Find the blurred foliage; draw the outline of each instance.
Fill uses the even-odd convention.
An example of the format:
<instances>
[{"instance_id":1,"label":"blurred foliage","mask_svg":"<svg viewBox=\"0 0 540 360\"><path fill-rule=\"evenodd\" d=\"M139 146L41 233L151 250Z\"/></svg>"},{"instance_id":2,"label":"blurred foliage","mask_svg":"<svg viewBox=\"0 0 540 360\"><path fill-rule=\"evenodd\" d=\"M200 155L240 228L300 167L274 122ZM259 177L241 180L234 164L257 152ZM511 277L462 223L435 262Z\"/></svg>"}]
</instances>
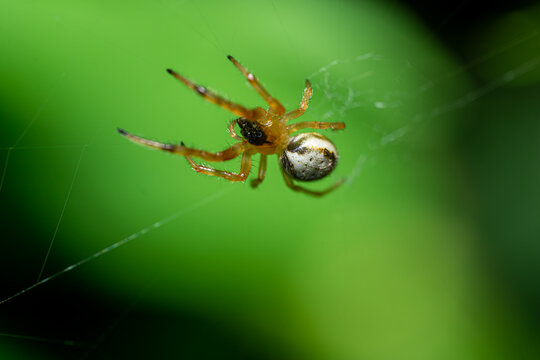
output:
<instances>
[{"instance_id":1,"label":"blurred foliage","mask_svg":"<svg viewBox=\"0 0 540 360\"><path fill-rule=\"evenodd\" d=\"M134 240L1 305L0 334L1 358L43 357L179 357L193 359L475 359L535 358L535 322L529 322L538 288L537 221L538 146L536 86L517 92L497 88L512 81L471 82L464 70L407 11L390 4L317 1L285 2L196 1L22 1L2 4L0 46L5 50L0 58L2 84L0 145L3 171L0 203L2 234L1 269L4 274L0 300L34 283L54 238L43 276L49 276L135 233ZM299 104L306 76L314 83L314 94L304 120L346 121L347 130L327 133L340 151L340 164L332 178L306 186L320 189L345 176L349 183L320 200L290 191L284 184L275 160L270 159L266 181L257 189L194 173L183 158L136 146L115 133L117 125L141 136L217 151L233 143L225 127L234 116L198 97L164 71L169 67L245 106L262 106L262 102L225 56L232 53L290 110ZM216 165L229 171L239 168L238 160Z\"/></svg>"},{"instance_id":2,"label":"blurred foliage","mask_svg":"<svg viewBox=\"0 0 540 360\"><path fill-rule=\"evenodd\" d=\"M513 80L507 84L513 86L533 85L540 81L540 70L538 66L540 62L540 5L536 4L500 16L477 28L466 44L470 58L477 59L488 59L481 62L482 66L476 67L476 73L489 81L504 75ZM523 74L519 73L521 69L528 70Z\"/></svg>"}]
</instances>

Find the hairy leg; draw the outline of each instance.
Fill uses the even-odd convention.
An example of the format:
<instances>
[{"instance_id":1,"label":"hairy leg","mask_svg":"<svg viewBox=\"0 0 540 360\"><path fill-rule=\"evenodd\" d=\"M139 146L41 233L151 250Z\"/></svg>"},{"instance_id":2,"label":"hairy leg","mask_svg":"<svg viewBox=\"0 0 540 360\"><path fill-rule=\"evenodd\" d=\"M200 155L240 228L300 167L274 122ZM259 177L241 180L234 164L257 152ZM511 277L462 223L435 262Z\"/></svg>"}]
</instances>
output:
<instances>
[{"instance_id":1,"label":"hairy leg","mask_svg":"<svg viewBox=\"0 0 540 360\"><path fill-rule=\"evenodd\" d=\"M180 155L198 157L208 161L216 162L221 161L226 161L236 157L246 150L248 144L244 143L238 143L220 152L214 153L187 147L182 144L178 145L161 143L159 142L143 138L129 133L122 129L118 129L118 132L130 140L136 143L156 149L161 150Z\"/></svg>"},{"instance_id":2,"label":"hairy leg","mask_svg":"<svg viewBox=\"0 0 540 360\"><path fill-rule=\"evenodd\" d=\"M304 113L308 107L308 104L313 92L311 85L309 80L306 79L306 87L303 94L302 100L298 109L289 112L284 115L283 120L286 122L297 118L304 114Z\"/></svg>"},{"instance_id":3,"label":"hairy leg","mask_svg":"<svg viewBox=\"0 0 540 360\"><path fill-rule=\"evenodd\" d=\"M232 120L229 125L229 131L232 137L237 140L243 140L243 138L237 134L235 130L235 126L237 123L239 119L234 119L236 120Z\"/></svg>"},{"instance_id":4,"label":"hairy leg","mask_svg":"<svg viewBox=\"0 0 540 360\"><path fill-rule=\"evenodd\" d=\"M245 68L236 60L231 56L229 54L228 58L242 73L247 79L252 86L263 98L269 105L271 109L274 114L280 116L285 113L285 109L281 103L277 99L273 98L259 82L257 78Z\"/></svg>"},{"instance_id":5,"label":"hairy leg","mask_svg":"<svg viewBox=\"0 0 540 360\"><path fill-rule=\"evenodd\" d=\"M212 176L217 176L233 182L241 181L245 181L249 174L251 167L251 155L244 153L242 158L240 171L238 174L225 171L219 170L206 166L197 164L192 160L190 156L186 156L187 160L195 171L201 173L206 174Z\"/></svg>"},{"instance_id":6,"label":"hairy leg","mask_svg":"<svg viewBox=\"0 0 540 360\"><path fill-rule=\"evenodd\" d=\"M262 116L263 109L257 108L252 109L248 109L238 104L232 102L216 94L202 86L196 84L181 75L170 69L167 69L167 72L196 92L208 101L213 103L237 115L245 118L254 120Z\"/></svg>"},{"instance_id":7,"label":"hairy leg","mask_svg":"<svg viewBox=\"0 0 540 360\"><path fill-rule=\"evenodd\" d=\"M257 179L252 180L250 185L254 188L255 188L264 180L267 166L267 155L261 154L260 159L260 163L259 168L258 175Z\"/></svg>"},{"instance_id":8,"label":"hairy leg","mask_svg":"<svg viewBox=\"0 0 540 360\"><path fill-rule=\"evenodd\" d=\"M293 180L282 170L282 173L285 181L288 187L295 191L302 192L309 195L317 197L321 197L327 194L336 189L344 183L345 181L343 178L328 188L324 190L320 191L311 190L298 185L294 184Z\"/></svg>"},{"instance_id":9,"label":"hairy leg","mask_svg":"<svg viewBox=\"0 0 540 360\"><path fill-rule=\"evenodd\" d=\"M341 130L345 128L345 123L341 122L334 123L326 122L322 122L308 121L306 122L302 122L289 125L287 127L289 134L295 132L299 130L308 128L313 129L324 129Z\"/></svg>"}]
</instances>

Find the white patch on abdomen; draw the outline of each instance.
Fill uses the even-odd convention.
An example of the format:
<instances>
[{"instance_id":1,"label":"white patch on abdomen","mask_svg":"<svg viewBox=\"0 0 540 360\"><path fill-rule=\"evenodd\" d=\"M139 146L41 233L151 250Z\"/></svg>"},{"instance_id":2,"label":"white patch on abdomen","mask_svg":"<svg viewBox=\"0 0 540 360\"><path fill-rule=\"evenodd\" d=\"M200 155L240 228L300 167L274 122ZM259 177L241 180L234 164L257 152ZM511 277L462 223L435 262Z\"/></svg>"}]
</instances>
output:
<instances>
[{"instance_id":1,"label":"white patch on abdomen","mask_svg":"<svg viewBox=\"0 0 540 360\"><path fill-rule=\"evenodd\" d=\"M289 142L280 157L280 163L285 172L293 178L302 181L311 181L320 179L326 176L336 167L338 159L338 155L336 147L329 139L322 135L317 133L302 133L290 139Z\"/></svg>"}]
</instances>

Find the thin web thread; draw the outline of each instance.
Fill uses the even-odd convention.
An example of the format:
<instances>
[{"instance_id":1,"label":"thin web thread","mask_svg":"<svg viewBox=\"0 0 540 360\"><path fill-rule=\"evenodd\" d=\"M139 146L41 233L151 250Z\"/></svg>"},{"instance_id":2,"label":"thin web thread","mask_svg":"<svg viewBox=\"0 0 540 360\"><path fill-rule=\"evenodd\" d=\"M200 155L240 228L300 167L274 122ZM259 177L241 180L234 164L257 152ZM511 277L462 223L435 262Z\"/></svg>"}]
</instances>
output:
<instances>
[{"instance_id":1,"label":"thin web thread","mask_svg":"<svg viewBox=\"0 0 540 360\"><path fill-rule=\"evenodd\" d=\"M58 81L56 85L52 87L47 97L41 104L31 120L16 140L13 146L9 147L8 150L5 161L1 179L0 180L0 193L1 193L3 186L8 166L11 153L11 151L17 147L17 146L27 133L29 130L39 117L47 104L60 85L60 81ZM66 72L62 72L60 78L65 78Z\"/></svg>"},{"instance_id":2,"label":"thin web thread","mask_svg":"<svg viewBox=\"0 0 540 360\"><path fill-rule=\"evenodd\" d=\"M20 292L0 302L2 304L54 278L102 255L135 239L140 236L177 218L189 211L189 207L178 213L172 215L159 222L157 222L146 228L80 261L42 280ZM446 111L451 111L459 106L463 106L477 99L481 96L503 84L511 80L503 76L499 85L497 85L495 80L492 84L494 87L490 88L489 84L474 91L455 101L441 107L440 108ZM1 191L11 150L15 147L10 147L6 156L2 178L0 182L0 191ZM358 173L366 160L365 155L361 155L357 163ZM7 336L31 339L40 341L41 338L13 335L0 333L1 336ZM204 205L199 203L191 206L191 210ZM215 200L210 197L202 201L206 203ZM407 127L398 138L407 133L409 129ZM212 195L216 198L224 194L219 192L217 195ZM58 340L71 346L69 341ZM539 64L538 63L534 64L529 65L535 67ZM326 71L328 68L323 68L319 71ZM395 138L383 144L396 140ZM458 100L465 100L463 104ZM512 75L513 71L506 73ZM515 78L520 75L513 74ZM333 64L328 65L337 65L337 61ZM433 116L438 116L432 111ZM528 72L531 70L524 69ZM474 95L477 92L478 96Z\"/></svg>"},{"instance_id":3,"label":"thin web thread","mask_svg":"<svg viewBox=\"0 0 540 360\"><path fill-rule=\"evenodd\" d=\"M413 122L406 125L393 132L382 137L380 143L383 145L393 142L400 138L409 132L413 123L417 123L426 119L431 119L458 108L461 108L515 79L537 68L540 63L540 57L537 57L526 62L516 68L505 73L501 76L481 87L476 89L453 101L433 109L428 113L418 114L412 118Z\"/></svg>"},{"instance_id":4,"label":"thin web thread","mask_svg":"<svg viewBox=\"0 0 540 360\"><path fill-rule=\"evenodd\" d=\"M207 38L204 38L212 44L220 51L224 54L228 54L227 53L220 45L219 39L218 38L216 34L212 29L207 20L203 15L201 10L196 1L194 7L196 7L200 17L209 31L211 35L214 39L214 41L212 41ZM200 32L198 33L202 36Z\"/></svg>"},{"instance_id":5,"label":"thin web thread","mask_svg":"<svg viewBox=\"0 0 540 360\"><path fill-rule=\"evenodd\" d=\"M229 188L214 194L192 205L180 210L173 214L142 229L135 233L89 256L67 267L60 271L45 278L1 301L0 304L1 305L47 282L57 277L75 269L82 265L95 259L134 240L184 215L217 199L233 189L229 187Z\"/></svg>"},{"instance_id":6,"label":"thin web thread","mask_svg":"<svg viewBox=\"0 0 540 360\"><path fill-rule=\"evenodd\" d=\"M140 294L134 301L132 301L130 305L125 308L103 332L99 335L94 343L88 346L89 347L87 351L81 359L85 359L89 357L109 336L120 324L128 315L131 311L132 312L139 302L141 298Z\"/></svg>"},{"instance_id":7,"label":"thin web thread","mask_svg":"<svg viewBox=\"0 0 540 360\"><path fill-rule=\"evenodd\" d=\"M8 149L4 165L1 178L0 181L0 193L1 193L5 178L11 153L11 152L13 149L13 147L8 148Z\"/></svg>"},{"instance_id":8,"label":"thin web thread","mask_svg":"<svg viewBox=\"0 0 540 360\"><path fill-rule=\"evenodd\" d=\"M16 147L12 146L8 147L0 147L0 150L37 150L67 148L80 148L83 146L79 145L45 145L41 146L20 146ZM115 146L115 144L110 144L105 146L108 146L106 147ZM89 145L84 145L87 146Z\"/></svg>"},{"instance_id":9,"label":"thin web thread","mask_svg":"<svg viewBox=\"0 0 540 360\"><path fill-rule=\"evenodd\" d=\"M441 77L438 79L429 81L421 87L421 91L424 92L430 89L442 80L456 76L477 65L505 52L510 50L515 47L538 36L539 31L534 31L523 36L517 38L503 46L485 54L461 66L457 69L447 73L446 75Z\"/></svg>"},{"instance_id":10,"label":"thin web thread","mask_svg":"<svg viewBox=\"0 0 540 360\"><path fill-rule=\"evenodd\" d=\"M53 343L71 346L77 346L84 347L88 346L87 344L82 342L71 340L66 340L46 338L40 337L21 335L16 334L0 333L0 337L7 337L26 340L49 343Z\"/></svg>"},{"instance_id":11,"label":"thin web thread","mask_svg":"<svg viewBox=\"0 0 540 360\"><path fill-rule=\"evenodd\" d=\"M435 80L431 80L419 87L418 93L422 93L430 89L446 78L450 78L464 72L468 69L512 49L517 46L538 36L540 32L536 30L520 36L500 47L459 67L458 69L449 72ZM323 74L324 78L322 82L323 86L323 91L327 98L331 100L337 97L330 84L329 73L330 68L340 65L365 60L385 60L383 56L372 53L367 53L348 59L337 59L327 64L308 76L308 79ZM520 71L528 67L530 62L534 62L536 58L513 70L509 71L500 78L474 91L455 101L463 101L463 98L472 96L471 93L483 91L486 93L521 75ZM348 86L347 102L340 104L341 108L340 113L342 114L348 110L356 108L361 106L361 104L353 102L354 90L352 86ZM373 104L378 108L384 108L388 107L386 102L378 101ZM418 122L423 118L420 114L412 117L413 122ZM361 78L373 75L372 71L367 72L358 76ZM323 116L324 119L334 115L334 111L332 110ZM399 129L398 132L406 133L406 129ZM439 116L435 108L432 112ZM358 80L358 77L349 80ZM475 99L466 101L469 103ZM526 73L530 69L525 69Z\"/></svg>"},{"instance_id":12,"label":"thin web thread","mask_svg":"<svg viewBox=\"0 0 540 360\"><path fill-rule=\"evenodd\" d=\"M434 108L428 112L417 114L411 117L411 122L381 137L378 145L372 147L369 152L374 152L379 148L396 141L410 132L415 124L430 120L459 108L462 108L511 81L527 73L536 69L540 64L540 56L529 60L525 62L488 83L454 100ZM330 94L329 74L328 69L338 65L360 60L375 59L379 60L383 57L371 53L367 53L350 59L340 60L334 60L313 73L308 77L315 77L322 74L324 75L323 83L325 95L330 99L336 95ZM471 66L486 60L512 48L517 45L538 35L536 31L531 34L517 39L511 42L500 49L482 57L481 61L476 59L457 70L445 76L456 75L464 71ZM359 175L366 162L368 157L367 153L362 153L359 156L350 176L345 179L350 186ZM343 104L342 113L357 106L352 102L354 95L351 91L352 87L350 87L347 96L347 101ZM425 91L440 80L430 81L419 88L419 92Z\"/></svg>"},{"instance_id":13,"label":"thin web thread","mask_svg":"<svg viewBox=\"0 0 540 360\"><path fill-rule=\"evenodd\" d=\"M42 276L47 262L54 243L56 237L61 223L63 218L64 213L71 195L72 190L77 177L84 153L86 149L86 145L84 145L81 151L74 173L71 184L70 184L62 210L51 240L39 274L36 280L39 282Z\"/></svg>"}]
</instances>

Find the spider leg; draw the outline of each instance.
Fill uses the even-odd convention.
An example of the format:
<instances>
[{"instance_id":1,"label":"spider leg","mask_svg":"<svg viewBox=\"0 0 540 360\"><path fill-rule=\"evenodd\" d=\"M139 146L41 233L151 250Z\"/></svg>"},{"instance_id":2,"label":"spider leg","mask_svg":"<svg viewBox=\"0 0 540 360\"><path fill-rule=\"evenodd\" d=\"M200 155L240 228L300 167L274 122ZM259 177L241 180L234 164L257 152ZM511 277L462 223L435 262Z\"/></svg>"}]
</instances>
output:
<instances>
[{"instance_id":1,"label":"spider leg","mask_svg":"<svg viewBox=\"0 0 540 360\"><path fill-rule=\"evenodd\" d=\"M167 72L196 92L208 101L213 103L235 114L244 118L252 119L256 118L260 115L262 108L260 111L258 108L252 109L248 109L238 104L232 102L214 93L203 86L194 83L181 75L170 69L167 69Z\"/></svg>"},{"instance_id":2,"label":"spider leg","mask_svg":"<svg viewBox=\"0 0 540 360\"><path fill-rule=\"evenodd\" d=\"M308 128L315 129L324 129L341 130L345 128L345 123L341 122L333 123L327 122L323 122L308 121L302 122L286 126L289 134L295 132L299 130Z\"/></svg>"},{"instance_id":3,"label":"spider leg","mask_svg":"<svg viewBox=\"0 0 540 360\"><path fill-rule=\"evenodd\" d=\"M311 86L310 82L307 78L306 81L306 87L303 94L302 100L298 109L291 111L287 113L283 116L283 121L286 122L297 118L304 114L304 113L308 107L308 104L310 99L312 95L313 90Z\"/></svg>"},{"instance_id":4,"label":"spider leg","mask_svg":"<svg viewBox=\"0 0 540 360\"><path fill-rule=\"evenodd\" d=\"M285 113L285 109L281 103L277 99L273 98L259 82L257 78L245 68L235 59L229 55L228 58L242 73L246 78L252 86L263 98L269 105L271 110L275 115L280 116Z\"/></svg>"},{"instance_id":5,"label":"spider leg","mask_svg":"<svg viewBox=\"0 0 540 360\"><path fill-rule=\"evenodd\" d=\"M244 140L241 136L237 135L237 134L235 131L235 126L239 119L234 119L236 120L232 120L229 125L229 131L232 137L237 140Z\"/></svg>"},{"instance_id":6,"label":"spider leg","mask_svg":"<svg viewBox=\"0 0 540 360\"><path fill-rule=\"evenodd\" d=\"M306 194L311 195L317 197L321 197L329 193L337 188L342 185L345 181L345 179L342 179L338 181L328 188L324 190L320 191L311 190L300 186L295 184L294 184L293 180L281 169L285 181L288 187L295 191L302 192Z\"/></svg>"},{"instance_id":7,"label":"spider leg","mask_svg":"<svg viewBox=\"0 0 540 360\"><path fill-rule=\"evenodd\" d=\"M237 174L225 171L219 170L206 166L197 164L192 160L190 156L186 156L187 160L195 171L201 173L206 174L212 176L217 176L233 182L241 181L245 181L249 174L251 167L251 155L244 153L242 157L241 164L241 168L239 173Z\"/></svg>"},{"instance_id":8,"label":"spider leg","mask_svg":"<svg viewBox=\"0 0 540 360\"><path fill-rule=\"evenodd\" d=\"M247 149L248 144L244 142L234 144L233 146L217 153L212 153L202 150L187 147L182 144L178 145L161 143L159 142L143 138L129 133L122 129L118 129L118 132L130 140L136 143L153 148L180 155L198 157L210 162L226 161L235 158Z\"/></svg>"},{"instance_id":9,"label":"spider leg","mask_svg":"<svg viewBox=\"0 0 540 360\"><path fill-rule=\"evenodd\" d=\"M264 180L267 166L267 156L263 154L261 154L260 158L260 162L258 174L258 178L251 181L251 185L254 189L255 188Z\"/></svg>"}]
</instances>

